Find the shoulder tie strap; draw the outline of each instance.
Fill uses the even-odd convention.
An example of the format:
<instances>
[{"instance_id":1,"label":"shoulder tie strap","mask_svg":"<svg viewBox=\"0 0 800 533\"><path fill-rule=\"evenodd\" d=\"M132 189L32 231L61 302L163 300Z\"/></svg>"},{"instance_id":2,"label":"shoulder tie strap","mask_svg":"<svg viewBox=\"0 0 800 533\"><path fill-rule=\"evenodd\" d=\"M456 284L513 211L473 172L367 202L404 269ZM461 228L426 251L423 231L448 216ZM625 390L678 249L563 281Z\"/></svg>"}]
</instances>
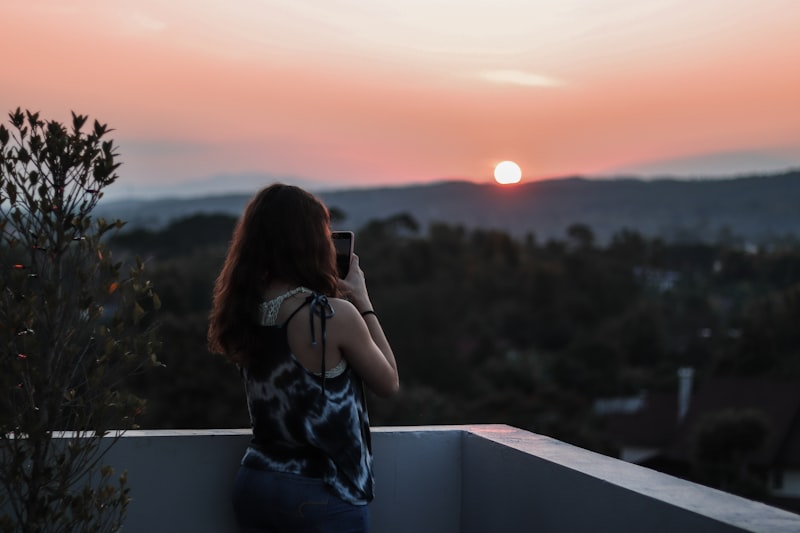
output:
<instances>
[{"instance_id":1,"label":"shoulder tie strap","mask_svg":"<svg viewBox=\"0 0 800 533\"><path fill-rule=\"evenodd\" d=\"M305 300L309 305L309 321L312 346L316 346L317 340L314 325L314 319L315 315L320 318L321 326L321 331L322 359L321 365L322 387L323 394L326 394L326 320L333 317L335 313L326 295L314 292Z\"/></svg>"}]
</instances>

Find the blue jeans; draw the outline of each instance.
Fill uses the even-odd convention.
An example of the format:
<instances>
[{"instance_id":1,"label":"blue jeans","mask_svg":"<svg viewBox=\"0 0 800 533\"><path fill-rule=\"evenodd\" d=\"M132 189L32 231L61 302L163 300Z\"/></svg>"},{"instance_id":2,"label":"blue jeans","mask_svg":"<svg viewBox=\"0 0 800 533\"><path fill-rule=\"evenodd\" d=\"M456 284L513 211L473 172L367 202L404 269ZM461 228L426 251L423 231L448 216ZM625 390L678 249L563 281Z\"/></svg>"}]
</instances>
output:
<instances>
[{"instance_id":1,"label":"blue jeans","mask_svg":"<svg viewBox=\"0 0 800 533\"><path fill-rule=\"evenodd\" d=\"M327 489L322 480L287 473L259 470L241 466L235 479L233 496L235 513L240 531L246 533L363 533L369 532L369 511L367 505L354 505L340 499Z\"/></svg>"}]
</instances>

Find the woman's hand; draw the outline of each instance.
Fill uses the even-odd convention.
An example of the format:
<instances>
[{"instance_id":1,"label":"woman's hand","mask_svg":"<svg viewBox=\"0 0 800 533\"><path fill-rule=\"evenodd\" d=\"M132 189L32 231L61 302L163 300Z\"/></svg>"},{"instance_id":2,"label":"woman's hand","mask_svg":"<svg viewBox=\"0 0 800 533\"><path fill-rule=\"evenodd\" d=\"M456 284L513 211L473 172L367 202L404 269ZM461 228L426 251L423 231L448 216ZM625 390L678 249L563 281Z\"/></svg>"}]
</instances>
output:
<instances>
[{"instance_id":1,"label":"woman's hand","mask_svg":"<svg viewBox=\"0 0 800 533\"><path fill-rule=\"evenodd\" d=\"M370 301L366 285L364 271L361 269L358 255L353 254L351 260L349 271L346 277L339 281L339 285L345 298L352 302L359 312L363 312L372 309L372 305Z\"/></svg>"},{"instance_id":2,"label":"woman's hand","mask_svg":"<svg viewBox=\"0 0 800 533\"><path fill-rule=\"evenodd\" d=\"M341 318L346 326L342 329L329 330L329 338L339 346L345 358L372 391L379 396L387 397L396 393L399 388L399 378L395 358L376 314L362 315L366 311L372 311L373 307L367 291L364 273L360 266L358 255L353 254L348 275L338 283L342 294L349 302L342 302L342 306L337 309L337 319Z\"/></svg>"}]
</instances>

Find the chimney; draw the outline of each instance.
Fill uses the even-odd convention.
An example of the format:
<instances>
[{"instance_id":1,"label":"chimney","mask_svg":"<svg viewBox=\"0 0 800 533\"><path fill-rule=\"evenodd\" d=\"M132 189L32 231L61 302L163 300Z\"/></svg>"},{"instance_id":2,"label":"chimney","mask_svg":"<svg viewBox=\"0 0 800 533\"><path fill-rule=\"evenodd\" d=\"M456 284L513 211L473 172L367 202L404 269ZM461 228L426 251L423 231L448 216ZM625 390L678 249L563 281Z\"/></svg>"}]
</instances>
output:
<instances>
[{"instance_id":1,"label":"chimney","mask_svg":"<svg viewBox=\"0 0 800 533\"><path fill-rule=\"evenodd\" d=\"M679 383L678 394L678 409L677 418L679 423L683 420L689 408L691 397L691 393L693 381L694 371L693 367L682 367L678 369L678 379Z\"/></svg>"}]
</instances>

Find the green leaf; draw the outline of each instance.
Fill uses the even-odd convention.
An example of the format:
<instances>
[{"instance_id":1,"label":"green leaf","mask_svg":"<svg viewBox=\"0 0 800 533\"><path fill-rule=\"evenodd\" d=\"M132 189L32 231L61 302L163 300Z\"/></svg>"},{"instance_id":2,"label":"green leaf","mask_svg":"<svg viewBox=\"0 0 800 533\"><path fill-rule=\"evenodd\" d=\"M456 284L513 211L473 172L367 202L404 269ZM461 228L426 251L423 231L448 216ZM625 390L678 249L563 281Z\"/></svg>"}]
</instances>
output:
<instances>
[{"instance_id":1,"label":"green leaf","mask_svg":"<svg viewBox=\"0 0 800 533\"><path fill-rule=\"evenodd\" d=\"M95 119L94 126L94 132L95 134L98 138L103 136L107 131L107 125L103 124L102 124L96 120Z\"/></svg>"},{"instance_id":2,"label":"green leaf","mask_svg":"<svg viewBox=\"0 0 800 533\"><path fill-rule=\"evenodd\" d=\"M138 324L143 316L144 316L145 312L141 306L138 302L134 304L133 317L134 324Z\"/></svg>"},{"instance_id":3,"label":"green leaf","mask_svg":"<svg viewBox=\"0 0 800 533\"><path fill-rule=\"evenodd\" d=\"M88 117L83 115L78 115L72 110L73 128L74 132L79 132L83 127Z\"/></svg>"},{"instance_id":4,"label":"green leaf","mask_svg":"<svg viewBox=\"0 0 800 533\"><path fill-rule=\"evenodd\" d=\"M29 112L31 111L26 111L27 116L29 124L33 127L39 124L39 114L38 112L34 113Z\"/></svg>"},{"instance_id":5,"label":"green leaf","mask_svg":"<svg viewBox=\"0 0 800 533\"><path fill-rule=\"evenodd\" d=\"M13 182L9 181L6 184L6 192L12 205L16 204L17 194L16 186Z\"/></svg>"},{"instance_id":6,"label":"green leaf","mask_svg":"<svg viewBox=\"0 0 800 533\"><path fill-rule=\"evenodd\" d=\"M13 112L9 113L9 117L11 122L14 127L18 129L22 127L24 123L24 115L19 107Z\"/></svg>"}]
</instances>

